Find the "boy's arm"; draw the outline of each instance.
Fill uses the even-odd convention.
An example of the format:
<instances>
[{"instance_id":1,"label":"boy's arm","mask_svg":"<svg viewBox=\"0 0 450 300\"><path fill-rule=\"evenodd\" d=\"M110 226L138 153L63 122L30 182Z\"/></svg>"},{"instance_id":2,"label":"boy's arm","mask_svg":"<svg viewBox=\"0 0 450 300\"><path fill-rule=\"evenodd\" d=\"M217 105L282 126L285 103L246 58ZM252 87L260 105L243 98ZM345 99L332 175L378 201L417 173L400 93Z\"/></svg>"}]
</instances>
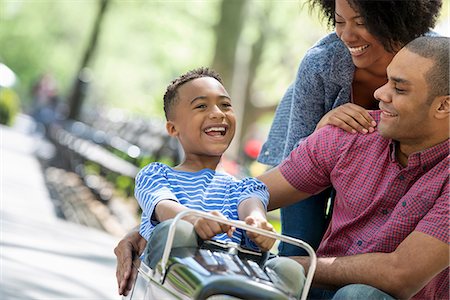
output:
<instances>
[{"instance_id":1,"label":"boy's arm","mask_svg":"<svg viewBox=\"0 0 450 300\"><path fill-rule=\"evenodd\" d=\"M246 224L250 225L266 230L270 231L275 232L273 226L267 221L265 209L262 202L257 198L249 198L244 200L240 203L238 207L238 211L239 219L245 221ZM252 239L258 246L262 251L269 251L272 247L276 240L265 236L261 236L257 234L251 232L247 232L248 237Z\"/></svg>"},{"instance_id":2,"label":"boy's arm","mask_svg":"<svg viewBox=\"0 0 450 300\"><path fill-rule=\"evenodd\" d=\"M166 220L175 218L176 215L181 212L188 209L188 208L176 201L171 200L167 199L168 200L163 200L159 201L155 208L154 215L157 221L162 222ZM184 218L183 219L193 224L195 223L196 217L192 216L188 216Z\"/></svg>"},{"instance_id":3,"label":"boy's arm","mask_svg":"<svg viewBox=\"0 0 450 300\"><path fill-rule=\"evenodd\" d=\"M231 226L202 218L195 216L187 216L182 219L193 224L196 232L200 237L201 239L206 240L210 239L216 235L220 233L226 232L230 237L234 230ZM188 209L188 208L175 201L169 200L161 200L157 205L155 209L155 216L158 221L161 222L165 220L174 218L180 212ZM225 218L222 214L216 211L212 211L214 212L209 212L213 215Z\"/></svg>"}]
</instances>

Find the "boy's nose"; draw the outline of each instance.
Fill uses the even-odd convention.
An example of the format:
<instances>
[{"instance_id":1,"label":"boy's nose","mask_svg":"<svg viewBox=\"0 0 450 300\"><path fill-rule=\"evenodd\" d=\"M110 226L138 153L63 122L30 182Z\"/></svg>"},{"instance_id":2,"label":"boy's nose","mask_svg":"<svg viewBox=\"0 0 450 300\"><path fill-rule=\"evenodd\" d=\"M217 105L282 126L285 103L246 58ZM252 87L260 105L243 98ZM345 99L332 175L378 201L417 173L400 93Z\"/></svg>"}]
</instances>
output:
<instances>
[{"instance_id":1,"label":"boy's nose","mask_svg":"<svg viewBox=\"0 0 450 300\"><path fill-rule=\"evenodd\" d=\"M211 109L210 115L209 113L210 118L223 118L225 115L223 111L216 105L214 105Z\"/></svg>"}]
</instances>

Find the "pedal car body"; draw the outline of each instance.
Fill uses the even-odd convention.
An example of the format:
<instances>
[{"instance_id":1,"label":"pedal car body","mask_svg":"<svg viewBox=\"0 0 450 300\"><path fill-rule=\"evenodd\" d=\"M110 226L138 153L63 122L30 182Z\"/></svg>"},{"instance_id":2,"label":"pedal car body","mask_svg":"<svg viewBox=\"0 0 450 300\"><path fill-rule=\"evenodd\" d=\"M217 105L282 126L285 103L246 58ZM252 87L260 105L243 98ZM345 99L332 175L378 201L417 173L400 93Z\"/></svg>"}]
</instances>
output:
<instances>
[{"instance_id":1,"label":"pedal car body","mask_svg":"<svg viewBox=\"0 0 450 300\"><path fill-rule=\"evenodd\" d=\"M312 248L303 241L252 227L242 222L224 220L200 211L189 210L181 213L176 217L168 233L168 237L163 256L159 264L152 270L142 262L138 268L138 274L132 290L125 299L135 300L186 299L207 300L220 299L235 299L282 300L295 299L293 295L288 292L285 283L269 268L264 268L263 265L266 259L266 253L257 252L245 249L236 244L213 241L207 241L199 248L171 249L175 231L175 223L186 215L191 214L210 219L260 234L264 235L299 246L307 251L311 260L301 299L306 299L312 280L316 265L316 257Z\"/></svg>"}]
</instances>

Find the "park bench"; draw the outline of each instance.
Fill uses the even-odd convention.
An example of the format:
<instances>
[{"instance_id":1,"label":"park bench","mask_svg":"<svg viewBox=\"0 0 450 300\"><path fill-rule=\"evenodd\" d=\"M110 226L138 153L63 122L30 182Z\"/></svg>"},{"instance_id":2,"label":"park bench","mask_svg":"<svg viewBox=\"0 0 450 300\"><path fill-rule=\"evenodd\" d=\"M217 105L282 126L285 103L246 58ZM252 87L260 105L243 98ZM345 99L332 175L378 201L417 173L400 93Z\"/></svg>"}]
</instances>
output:
<instances>
[{"instance_id":1,"label":"park bench","mask_svg":"<svg viewBox=\"0 0 450 300\"><path fill-rule=\"evenodd\" d=\"M72 120L51 124L48 128L48 138L56 148L56 156L47 164L46 176L47 184L54 200L55 207L59 216L74 222L101 229L120 235L124 233L124 228L130 228L136 224L136 218L138 214L138 207L134 201L128 201L131 205L117 201L110 203L112 198L126 198L131 196L135 177L141 166L137 165L138 160L143 157L155 159L165 156L175 161L179 158L177 146L165 133L165 128L154 126L156 121L149 121L150 126L141 120L133 122L115 122L97 118L92 124ZM126 195L117 197L118 181L127 183ZM147 146L142 142L151 134L151 147ZM123 211L129 211L131 206L133 210L131 216ZM120 222L124 223L120 231Z\"/></svg>"}]
</instances>

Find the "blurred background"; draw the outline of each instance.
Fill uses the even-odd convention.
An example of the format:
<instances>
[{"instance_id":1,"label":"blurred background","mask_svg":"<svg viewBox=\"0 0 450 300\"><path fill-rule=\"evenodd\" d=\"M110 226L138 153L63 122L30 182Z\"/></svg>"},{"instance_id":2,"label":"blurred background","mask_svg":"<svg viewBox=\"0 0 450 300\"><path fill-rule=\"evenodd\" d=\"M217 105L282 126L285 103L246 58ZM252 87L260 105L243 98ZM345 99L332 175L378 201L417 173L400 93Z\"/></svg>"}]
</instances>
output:
<instances>
[{"instance_id":1,"label":"blurred background","mask_svg":"<svg viewBox=\"0 0 450 300\"><path fill-rule=\"evenodd\" d=\"M223 161L222 168L237 177L258 175L266 168L255 160L268 133L275 109L285 90L294 79L298 65L305 51L329 31L319 15L300 0L192 0L188 1L124 0L0 0L0 79L1 167L2 233L10 229L11 236L3 235L2 269L0 294L8 298L109 298L116 295L113 247L120 237L139 222L140 210L133 197L134 177L139 169L153 161L160 161L170 165L178 164L181 156L177 143L166 135L162 99L166 87L173 78L193 68L210 65L220 73L231 96L238 119L238 129L233 143ZM107 279L102 289L112 289L105 294L92 294L100 285L92 283L92 290L80 288L90 284L80 281L78 289L65 292L52 290L45 284L34 284L40 293L19 292L25 271L7 262L17 258L11 251L27 246L32 253L44 241L37 239L35 247L29 247L29 240L8 244L8 239L15 239L34 224L26 224L20 229L16 225L24 219L24 211L30 211L30 197L34 187L42 193L42 202L46 215L38 220L57 218L56 223L42 225L43 240L57 227L62 237L66 231L92 237L83 248L72 240L59 254L84 251L100 240L105 240L98 249L103 255L85 253L90 262L99 263ZM449 1L445 0L440 20L435 30L449 36ZM64 242L53 238L47 252ZM280 232L276 212L271 214L272 220ZM66 221L84 226L66 228ZM85 265L79 272L90 272L91 265ZM43 269L41 280L46 278L49 270ZM28 190L28 195L18 194L18 190ZM42 262L55 259L50 254ZM29 264L37 260L29 257Z\"/></svg>"}]
</instances>

